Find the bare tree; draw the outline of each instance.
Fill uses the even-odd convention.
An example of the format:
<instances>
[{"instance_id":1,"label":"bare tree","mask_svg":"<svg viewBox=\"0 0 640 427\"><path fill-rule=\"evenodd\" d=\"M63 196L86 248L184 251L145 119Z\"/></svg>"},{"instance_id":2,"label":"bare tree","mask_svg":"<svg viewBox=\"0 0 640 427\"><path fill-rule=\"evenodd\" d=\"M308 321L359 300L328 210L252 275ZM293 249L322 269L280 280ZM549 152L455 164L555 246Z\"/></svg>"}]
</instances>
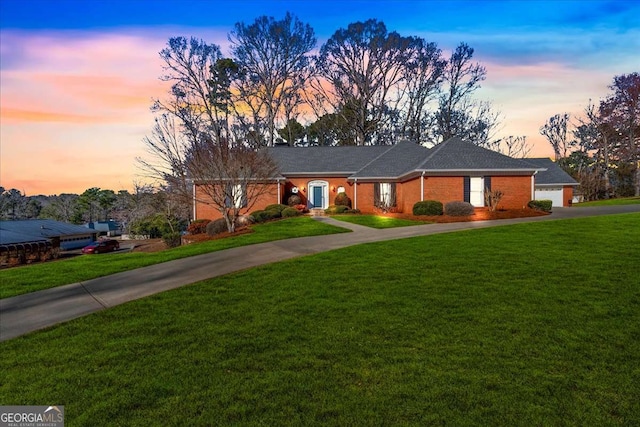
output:
<instances>
[{"instance_id":1,"label":"bare tree","mask_svg":"<svg viewBox=\"0 0 640 427\"><path fill-rule=\"evenodd\" d=\"M191 213L193 184L188 174L187 163L187 156L191 146L191 142L185 138L185 134L178 129L175 116L171 116L165 113L156 118L152 134L143 139L148 156L136 158L138 165L145 175L155 180L157 185L164 187L178 203L187 206L186 213L186 219L191 219Z\"/></svg>"},{"instance_id":2,"label":"bare tree","mask_svg":"<svg viewBox=\"0 0 640 427\"><path fill-rule=\"evenodd\" d=\"M277 136L277 126L285 124L292 116L294 109L301 101L299 94L303 89L309 76L309 52L315 47L316 39L313 30L308 24L304 24L288 12L282 20L277 21L273 18L264 16L257 18L253 24L237 23L229 38L234 59L241 69L236 85L238 95L236 99L236 112L247 108L251 113L249 118L241 121L246 126L251 124L252 130L259 133L266 132L266 145L272 146Z\"/></svg>"},{"instance_id":3,"label":"bare tree","mask_svg":"<svg viewBox=\"0 0 640 427\"><path fill-rule=\"evenodd\" d=\"M349 24L347 29L338 29L321 48L316 61L319 77L312 84L321 101L329 106L326 113L350 114L349 120L355 132L357 145L372 143L379 129L383 126L391 91L405 78L405 66L410 61L409 48L417 43L417 39L410 37L402 37L396 32L388 32L384 23L373 19L366 21Z\"/></svg>"},{"instance_id":4,"label":"bare tree","mask_svg":"<svg viewBox=\"0 0 640 427\"><path fill-rule=\"evenodd\" d=\"M421 39L416 39L415 43L409 51L410 59L405 65L404 73L404 84L399 88L398 99L399 109L403 119L400 131L401 136L419 144L428 143L428 134L427 130L431 123L429 105L439 92L443 79L446 62L441 57L441 51L435 43L431 43Z\"/></svg>"},{"instance_id":5,"label":"bare tree","mask_svg":"<svg viewBox=\"0 0 640 427\"><path fill-rule=\"evenodd\" d=\"M255 150L245 145L216 144L212 139L195 146L187 163L190 175L207 197L199 201L213 206L220 211L227 224L228 232L234 232L240 211L244 209L249 210L261 196L268 194L273 190L273 180L277 175L279 169L266 150Z\"/></svg>"},{"instance_id":6,"label":"bare tree","mask_svg":"<svg viewBox=\"0 0 640 427\"><path fill-rule=\"evenodd\" d=\"M472 61L474 49L464 43L460 43L452 53L446 64L444 72L445 89L440 93L438 110L435 115L435 121L431 139L433 145L447 140L452 137L457 136L480 145L489 145L489 138L498 123L498 114L491 111L490 103L484 102L478 102L472 99L471 95L480 87L480 83L486 78L486 67Z\"/></svg>"},{"instance_id":7,"label":"bare tree","mask_svg":"<svg viewBox=\"0 0 640 427\"><path fill-rule=\"evenodd\" d=\"M549 118L545 124L540 127L540 134L546 137L554 151L556 161L562 158L566 158L570 150L571 144L567 136L568 132L567 132L570 116L567 112L562 114L557 114Z\"/></svg>"},{"instance_id":8,"label":"bare tree","mask_svg":"<svg viewBox=\"0 0 640 427\"><path fill-rule=\"evenodd\" d=\"M527 143L526 136L515 136L511 135L499 141L500 145L498 151L510 157L517 158L527 158L533 148Z\"/></svg>"},{"instance_id":9,"label":"bare tree","mask_svg":"<svg viewBox=\"0 0 640 427\"><path fill-rule=\"evenodd\" d=\"M609 88L613 93L600 103L599 111L601 120L607 123L615 131L611 142L610 153L619 161L618 167L623 166L619 163L625 163L631 168L634 175L634 194L640 197L640 74L636 72L625 75L615 76Z\"/></svg>"}]
</instances>

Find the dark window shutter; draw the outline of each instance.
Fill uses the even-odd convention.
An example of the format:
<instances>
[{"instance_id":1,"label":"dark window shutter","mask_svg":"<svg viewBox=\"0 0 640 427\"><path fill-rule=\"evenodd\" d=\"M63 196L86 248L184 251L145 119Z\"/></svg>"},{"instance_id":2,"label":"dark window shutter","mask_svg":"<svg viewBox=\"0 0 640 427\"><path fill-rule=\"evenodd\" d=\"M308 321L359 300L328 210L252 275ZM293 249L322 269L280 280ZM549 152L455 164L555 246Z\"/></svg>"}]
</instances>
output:
<instances>
[{"instance_id":1,"label":"dark window shutter","mask_svg":"<svg viewBox=\"0 0 640 427\"><path fill-rule=\"evenodd\" d=\"M491 191L491 176L485 176L484 179L484 186L487 191Z\"/></svg>"},{"instance_id":2,"label":"dark window shutter","mask_svg":"<svg viewBox=\"0 0 640 427\"><path fill-rule=\"evenodd\" d=\"M241 206L243 208L247 207L248 205L248 197L247 186L245 185L242 186Z\"/></svg>"},{"instance_id":3,"label":"dark window shutter","mask_svg":"<svg viewBox=\"0 0 640 427\"><path fill-rule=\"evenodd\" d=\"M395 207L397 206L396 197L396 183L391 183L390 188L391 189L390 194L390 205L391 207Z\"/></svg>"},{"instance_id":4,"label":"dark window shutter","mask_svg":"<svg viewBox=\"0 0 640 427\"><path fill-rule=\"evenodd\" d=\"M379 207L380 205L380 184L378 183L373 183L374 189L374 205L375 207Z\"/></svg>"},{"instance_id":5,"label":"dark window shutter","mask_svg":"<svg viewBox=\"0 0 640 427\"><path fill-rule=\"evenodd\" d=\"M464 200L466 202L470 202L470 177L465 175L464 180L463 188Z\"/></svg>"},{"instance_id":6,"label":"dark window shutter","mask_svg":"<svg viewBox=\"0 0 640 427\"><path fill-rule=\"evenodd\" d=\"M232 187L230 184L226 184L225 187L225 194L224 192L225 198L225 206L226 208L230 208L232 204L232 196L231 198Z\"/></svg>"}]
</instances>

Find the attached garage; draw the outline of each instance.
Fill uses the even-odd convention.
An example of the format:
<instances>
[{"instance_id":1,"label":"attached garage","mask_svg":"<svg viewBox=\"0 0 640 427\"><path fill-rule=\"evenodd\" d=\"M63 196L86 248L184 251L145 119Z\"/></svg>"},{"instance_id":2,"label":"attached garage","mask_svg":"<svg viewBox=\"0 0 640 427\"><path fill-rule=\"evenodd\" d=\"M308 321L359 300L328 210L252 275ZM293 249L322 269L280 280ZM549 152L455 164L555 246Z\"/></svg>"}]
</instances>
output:
<instances>
[{"instance_id":1,"label":"attached garage","mask_svg":"<svg viewBox=\"0 0 640 427\"><path fill-rule=\"evenodd\" d=\"M570 206L573 196L573 188L580 185L556 163L548 158L536 158L532 159L523 159L539 169L534 178L534 198L537 200L552 200L552 207L565 207Z\"/></svg>"},{"instance_id":2,"label":"attached garage","mask_svg":"<svg viewBox=\"0 0 640 427\"><path fill-rule=\"evenodd\" d=\"M539 185L535 185L535 200L552 200L552 207L563 207L564 205L563 195L564 193L563 187L555 187L557 186L549 187L543 187Z\"/></svg>"}]
</instances>

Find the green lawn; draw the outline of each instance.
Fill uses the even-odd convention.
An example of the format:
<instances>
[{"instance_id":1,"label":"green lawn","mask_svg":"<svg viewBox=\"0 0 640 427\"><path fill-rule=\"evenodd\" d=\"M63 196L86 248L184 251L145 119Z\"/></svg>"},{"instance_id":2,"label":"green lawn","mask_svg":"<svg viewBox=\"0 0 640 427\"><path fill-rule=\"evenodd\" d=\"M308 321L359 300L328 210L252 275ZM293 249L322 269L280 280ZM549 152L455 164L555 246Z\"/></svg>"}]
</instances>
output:
<instances>
[{"instance_id":1,"label":"green lawn","mask_svg":"<svg viewBox=\"0 0 640 427\"><path fill-rule=\"evenodd\" d=\"M309 217L296 217L252 226L254 232L229 238L188 245L156 253L118 253L98 255L85 255L63 260L0 270L0 297L5 298L21 294L77 282L176 259L247 245L289 238L346 232L350 231L314 220Z\"/></svg>"},{"instance_id":2,"label":"green lawn","mask_svg":"<svg viewBox=\"0 0 640 427\"><path fill-rule=\"evenodd\" d=\"M640 197L628 197L626 198L619 198L595 201L585 202L572 205L578 207L589 206L602 206L621 205L640 204Z\"/></svg>"},{"instance_id":3,"label":"green lawn","mask_svg":"<svg viewBox=\"0 0 640 427\"><path fill-rule=\"evenodd\" d=\"M418 225L422 225L427 222L394 218L375 215L332 215L332 218L342 221L379 229L400 227Z\"/></svg>"},{"instance_id":4,"label":"green lawn","mask_svg":"<svg viewBox=\"0 0 640 427\"><path fill-rule=\"evenodd\" d=\"M637 261L640 257L640 214L631 214L490 228L356 246L252 269L139 300L0 344L0 404L64 404L67 425L326 425L579 426L635 425L640 418L640 280Z\"/></svg>"}]
</instances>

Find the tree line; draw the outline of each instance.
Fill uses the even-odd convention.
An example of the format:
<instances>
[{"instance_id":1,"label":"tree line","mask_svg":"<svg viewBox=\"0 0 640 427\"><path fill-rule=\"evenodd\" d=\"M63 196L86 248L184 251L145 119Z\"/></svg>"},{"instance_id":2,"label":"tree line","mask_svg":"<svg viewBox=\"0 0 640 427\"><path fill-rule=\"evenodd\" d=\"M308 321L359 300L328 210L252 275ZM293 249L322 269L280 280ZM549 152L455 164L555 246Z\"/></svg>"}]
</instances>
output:
<instances>
[{"instance_id":1,"label":"tree line","mask_svg":"<svg viewBox=\"0 0 640 427\"><path fill-rule=\"evenodd\" d=\"M640 73L634 72L614 77L609 89L610 93L598 102L589 101L582 114L572 118L569 113L554 114L540 129L540 133L548 140L554 151L556 161L580 183L580 189L587 200L593 200L612 197L640 196Z\"/></svg>"}]
</instances>

